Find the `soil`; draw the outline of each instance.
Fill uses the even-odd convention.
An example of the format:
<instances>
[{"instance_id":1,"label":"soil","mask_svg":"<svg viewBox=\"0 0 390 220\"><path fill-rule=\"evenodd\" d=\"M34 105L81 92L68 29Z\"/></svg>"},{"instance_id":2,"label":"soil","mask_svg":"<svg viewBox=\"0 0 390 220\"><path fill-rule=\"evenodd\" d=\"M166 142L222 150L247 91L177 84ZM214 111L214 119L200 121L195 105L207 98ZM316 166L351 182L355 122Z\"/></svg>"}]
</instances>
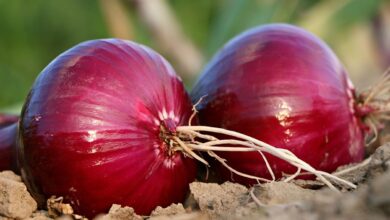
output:
<instances>
[{"instance_id":1,"label":"soil","mask_svg":"<svg viewBox=\"0 0 390 220\"><path fill-rule=\"evenodd\" d=\"M376 219L390 219L390 142L376 149L370 160L363 163L356 169L351 170L344 174L340 174L341 177L357 184L357 189L351 190L342 189L343 192L332 191L321 183L316 181L304 181L300 180L288 182L273 182L249 188L238 184L228 182L221 184L196 182L190 183L190 194L185 204L173 204L168 207L158 207L148 216L138 216L131 207L122 207L114 203L108 213L97 216L96 220L140 220L144 219L159 220L191 220L228 219L232 220L241 219L271 219L275 220L292 219ZM58 200L52 200L49 211L37 210L37 205L28 192L20 177L9 171L2 171L0 175L0 220L19 219L38 220L67 219L83 219L82 216L72 214L67 205ZM69 214L57 216L66 209ZM341 170L350 169L350 165L341 168Z\"/></svg>"}]
</instances>

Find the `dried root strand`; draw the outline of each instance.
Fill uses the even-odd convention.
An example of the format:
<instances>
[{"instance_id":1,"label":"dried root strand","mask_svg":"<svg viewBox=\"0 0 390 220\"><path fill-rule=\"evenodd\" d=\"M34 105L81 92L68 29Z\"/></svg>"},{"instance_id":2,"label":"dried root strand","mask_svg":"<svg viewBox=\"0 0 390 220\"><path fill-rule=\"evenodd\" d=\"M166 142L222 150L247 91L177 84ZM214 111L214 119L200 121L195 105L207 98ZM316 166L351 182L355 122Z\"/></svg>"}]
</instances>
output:
<instances>
[{"instance_id":1,"label":"dried root strand","mask_svg":"<svg viewBox=\"0 0 390 220\"><path fill-rule=\"evenodd\" d=\"M356 185L337 176L321 171L317 170L310 165L300 159L290 151L285 149L277 148L266 143L246 135L236 132L220 128L204 126L181 126L177 128L177 132L181 135L189 135L189 136L201 138L208 141L203 143L185 142L181 142L180 145L185 145L194 153L192 150L205 151L212 157L219 161L224 166L232 172L240 176L263 182L271 182L275 180L275 176L263 152L268 153L289 163L297 168L297 172L283 181L290 181L300 174L302 170L303 170L315 175L321 181L333 190L338 191L338 190L332 183L332 182L343 185L349 188L356 188ZM241 152L258 151L264 160L268 170L273 180L270 180L250 175L240 172L229 166L224 159L218 156L214 151ZM237 139L229 139L219 140L210 135L204 136L201 132L213 133L232 137ZM242 146L240 147L230 147L227 145Z\"/></svg>"},{"instance_id":2,"label":"dried root strand","mask_svg":"<svg viewBox=\"0 0 390 220\"><path fill-rule=\"evenodd\" d=\"M265 207L266 205L260 201L254 193L255 188L253 187L252 187L249 192L250 195L253 201L260 207Z\"/></svg>"},{"instance_id":3,"label":"dried root strand","mask_svg":"<svg viewBox=\"0 0 390 220\"><path fill-rule=\"evenodd\" d=\"M267 159L261 150L255 148L253 143L246 142L233 139L226 139L224 140L214 140L207 142L199 144L189 144L192 148L197 150L204 151L214 151L235 152L245 152L258 151L259 153L262 157L271 176L273 182L276 179L271 167ZM245 147L235 147L219 146L221 145L230 145L247 146Z\"/></svg>"},{"instance_id":4,"label":"dried root strand","mask_svg":"<svg viewBox=\"0 0 390 220\"><path fill-rule=\"evenodd\" d=\"M283 182L289 182L291 181L301 174L301 170L302 170L301 168L297 168L297 170L294 174L289 176L285 179L284 178Z\"/></svg>"},{"instance_id":5,"label":"dried root strand","mask_svg":"<svg viewBox=\"0 0 390 220\"><path fill-rule=\"evenodd\" d=\"M188 124L190 127L191 125L193 120L198 112L196 108L203 100L206 96L205 94L204 96L203 96L193 105L192 109L192 113L189 119Z\"/></svg>"},{"instance_id":6,"label":"dried root strand","mask_svg":"<svg viewBox=\"0 0 390 220\"><path fill-rule=\"evenodd\" d=\"M370 146L372 144L377 140L379 136L378 134L378 130L379 122L371 115L370 115L365 119L366 123L369 127L373 135L371 136L373 137L366 137L366 146Z\"/></svg>"},{"instance_id":7,"label":"dried root strand","mask_svg":"<svg viewBox=\"0 0 390 220\"><path fill-rule=\"evenodd\" d=\"M390 67L389 67L380 78L378 82L372 87L368 89L369 90L365 92L366 94L363 103L364 105L368 105L378 99L381 100L379 97L381 95L390 90Z\"/></svg>"},{"instance_id":8,"label":"dried root strand","mask_svg":"<svg viewBox=\"0 0 390 220\"><path fill-rule=\"evenodd\" d=\"M51 196L47 201L47 207L49 216L54 217L58 217L62 215L70 215L74 214L73 209L70 204L64 203L63 202L63 197L59 197Z\"/></svg>"},{"instance_id":9,"label":"dried root strand","mask_svg":"<svg viewBox=\"0 0 390 220\"><path fill-rule=\"evenodd\" d=\"M373 143L378 139L378 131L382 128L385 123L390 121L390 66L376 83L370 88L362 92L359 101L361 102L357 107L363 109L368 109L368 112L363 111L363 115L364 121L367 125L370 130L370 133L366 135L366 145L369 146Z\"/></svg>"},{"instance_id":10,"label":"dried root strand","mask_svg":"<svg viewBox=\"0 0 390 220\"><path fill-rule=\"evenodd\" d=\"M210 141L214 141L218 140L218 139L210 135L203 134L198 132L189 130L184 136L188 136L188 134L191 138L192 140L195 137Z\"/></svg>"},{"instance_id":11,"label":"dried root strand","mask_svg":"<svg viewBox=\"0 0 390 220\"><path fill-rule=\"evenodd\" d=\"M173 137L174 140L182 147L183 151L189 155L190 157L194 158L199 161L201 162L207 166L209 166L208 162L202 158L194 152L193 152L191 148L187 147L187 145L181 140L177 137Z\"/></svg>"},{"instance_id":12,"label":"dried root strand","mask_svg":"<svg viewBox=\"0 0 390 220\"><path fill-rule=\"evenodd\" d=\"M342 170L332 173L332 174L336 176L340 176L344 175L361 168L368 166L371 161L372 157L369 157L367 158L362 162Z\"/></svg>"},{"instance_id":13,"label":"dried root strand","mask_svg":"<svg viewBox=\"0 0 390 220\"><path fill-rule=\"evenodd\" d=\"M65 216L64 215L69 217L69 219L80 220L88 220L85 217L74 213L73 209L71 205L67 203L63 203L63 197L59 197L51 196L47 201L46 206L47 204L48 214L49 216L54 218L57 219L61 218L61 216Z\"/></svg>"},{"instance_id":14,"label":"dried root strand","mask_svg":"<svg viewBox=\"0 0 390 220\"><path fill-rule=\"evenodd\" d=\"M259 153L262 157L271 176L272 180L274 181L276 180L275 175L267 159L263 153L263 152L259 150L258 153L259 151Z\"/></svg>"},{"instance_id":15,"label":"dried root strand","mask_svg":"<svg viewBox=\"0 0 390 220\"><path fill-rule=\"evenodd\" d=\"M252 179L263 182L272 182L269 180L264 178L258 177L251 175L246 174L236 170L227 164L225 159L222 158L212 151L208 151L208 154L212 157L219 161L219 162L233 173L235 173L237 175L250 179Z\"/></svg>"}]
</instances>

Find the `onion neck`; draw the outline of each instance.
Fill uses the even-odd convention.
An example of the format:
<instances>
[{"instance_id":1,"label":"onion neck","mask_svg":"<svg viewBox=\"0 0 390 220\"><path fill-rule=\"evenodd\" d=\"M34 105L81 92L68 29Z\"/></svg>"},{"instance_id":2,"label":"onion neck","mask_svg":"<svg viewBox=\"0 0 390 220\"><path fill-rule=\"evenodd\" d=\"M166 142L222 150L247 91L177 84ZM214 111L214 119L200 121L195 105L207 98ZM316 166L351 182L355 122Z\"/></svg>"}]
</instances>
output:
<instances>
[{"instance_id":1,"label":"onion neck","mask_svg":"<svg viewBox=\"0 0 390 220\"><path fill-rule=\"evenodd\" d=\"M375 85L367 90L362 92L356 99L355 112L356 116L360 118L362 122L360 126L366 134L366 137L373 137L367 141L367 145L371 144L377 139L378 135L378 131L384 128L385 123L390 122L390 68L380 79Z\"/></svg>"},{"instance_id":2,"label":"onion neck","mask_svg":"<svg viewBox=\"0 0 390 220\"><path fill-rule=\"evenodd\" d=\"M163 123L166 121L162 121L164 122L160 124L159 131L159 137L160 139L163 143L163 150L168 154L166 155L171 156L175 153L175 149L172 142L173 138L172 138L175 134L174 130L173 132L173 127L169 126L166 125L170 123Z\"/></svg>"},{"instance_id":3,"label":"onion neck","mask_svg":"<svg viewBox=\"0 0 390 220\"><path fill-rule=\"evenodd\" d=\"M179 142L180 142L182 138L184 142L188 138L182 137L179 138L179 135L176 130L177 126L175 122L170 119L166 119L161 121L159 128L159 137L162 142L163 142L162 149L169 157L172 157L176 152L180 151L185 154L186 154L186 150L183 148Z\"/></svg>"}]
</instances>

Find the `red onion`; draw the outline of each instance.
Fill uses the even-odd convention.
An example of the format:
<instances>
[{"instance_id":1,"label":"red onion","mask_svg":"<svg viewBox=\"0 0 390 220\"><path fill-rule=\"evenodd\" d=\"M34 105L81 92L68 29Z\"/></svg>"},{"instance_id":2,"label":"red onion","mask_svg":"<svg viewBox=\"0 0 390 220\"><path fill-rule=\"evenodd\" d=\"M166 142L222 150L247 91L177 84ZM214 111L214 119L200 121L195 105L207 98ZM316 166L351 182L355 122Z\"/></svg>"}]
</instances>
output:
<instances>
[{"instance_id":1,"label":"red onion","mask_svg":"<svg viewBox=\"0 0 390 220\"><path fill-rule=\"evenodd\" d=\"M51 196L63 196L66 202L70 202L76 213L91 217L99 213L108 211L109 207L114 203L133 207L138 214L149 214L157 205L164 206L184 200L190 182L194 180L196 172L196 162L175 149L170 142L177 126L188 123L192 107L189 97L185 90L181 81L167 61L151 49L128 41L113 39L90 41L77 45L59 56L46 67L36 80L22 111L20 133L22 144L20 151L20 159L22 163L22 171L32 194L41 202Z\"/></svg>"},{"instance_id":2,"label":"red onion","mask_svg":"<svg viewBox=\"0 0 390 220\"><path fill-rule=\"evenodd\" d=\"M224 128L245 134L277 147L287 149L316 169L329 172L333 171L341 165L361 161L364 153L364 140L360 117L357 113L358 104L355 100L355 91L341 63L328 46L318 38L304 30L290 25L278 24L271 24L250 30L233 39L219 51L205 69L195 86L191 94L193 102L197 102L201 97L205 96L204 100L198 105L200 125L204 125ZM228 164L235 169L247 174L268 178L272 176L259 152L224 152L217 154L227 160ZM296 172L297 168L280 159L265 153L267 159L276 177L280 178L283 173L292 174ZM224 180L231 180L247 184L252 184L256 181L231 174L225 167L218 170Z\"/></svg>"},{"instance_id":3,"label":"red onion","mask_svg":"<svg viewBox=\"0 0 390 220\"><path fill-rule=\"evenodd\" d=\"M17 122L19 117L14 115L2 114L0 112L0 171L5 170L12 170L17 173L18 173L16 162L16 151L17 129Z\"/></svg>"},{"instance_id":4,"label":"red onion","mask_svg":"<svg viewBox=\"0 0 390 220\"><path fill-rule=\"evenodd\" d=\"M4 127L8 126L15 123L19 120L19 117L15 115L9 114L0 113L0 129Z\"/></svg>"}]
</instances>

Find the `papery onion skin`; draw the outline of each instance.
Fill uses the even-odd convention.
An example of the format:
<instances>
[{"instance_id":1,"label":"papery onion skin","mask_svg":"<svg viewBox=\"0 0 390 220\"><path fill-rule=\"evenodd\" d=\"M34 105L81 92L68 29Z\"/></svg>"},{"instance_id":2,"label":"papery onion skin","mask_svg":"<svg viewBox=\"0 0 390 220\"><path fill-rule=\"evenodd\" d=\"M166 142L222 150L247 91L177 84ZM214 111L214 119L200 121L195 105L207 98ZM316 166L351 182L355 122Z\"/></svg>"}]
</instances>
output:
<instances>
[{"instance_id":1,"label":"papery onion skin","mask_svg":"<svg viewBox=\"0 0 390 220\"><path fill-rule=\"evenodd\" d=\"M218 52L207 66L192 91L191 96L194 104L204 95L203 101L198 107L200 124L224 128L240 132L249 135L276 147L288 149L301 159L305 161L317 169L329 172L333 171L341 165L361 161L364 154L363 132L360 126L360 120L355 112L356 104L354 99L355 91L341 63L328 46L318 38L303 29L291 25L281 24L270 24L249 30L234 38ZM234 168L245 173L268 178L272 178L260 154L256 152L244 153L233 153L219 153ZM296 168L270 155L265 154L277 178L281 177L282 173L291 174L297 172ZM257 182L233 175L225 167L218 170L224 180L230 180L250 185Z\"/></svg>"},{"instance_id":2,"label":"papery onion skin","mask_svg":"<svg viewBox=\"0 0 390 220\"><path fill-rule=\"evenodd\" d=\"M43 70L35 82L22 111L20 134L21 138L20 158L24 175L30 190L36 198L46 199L52 195L65 197L65 202L70 202L76 213L92 217L99 213L107 212L112 204L119 204L133 207L137 213L147 215L158 205L164 206L183 201L187 192L189 183L194 180L196 172L196 162L177 151L168 156L168 146L160 137L160 125L174 131L176 126L186 124L193 108L181 81L167 61L151 49L129 41L114 39L88 41L78 45L60 55Z\"/></svg>"},{"instance_id":3,"label":"papery onion skin","mask_svg":"<svg viewBox=\"0 0 390 220\"><path fill-rule=\"evenodd\" d=\"M19 117L15 115L3 114L0 113L0 171L7 170L12 170L17 173L19 173L18 170L16 160L16 153L17 133L18 123Z\"/></svg>"}]
</instances>

